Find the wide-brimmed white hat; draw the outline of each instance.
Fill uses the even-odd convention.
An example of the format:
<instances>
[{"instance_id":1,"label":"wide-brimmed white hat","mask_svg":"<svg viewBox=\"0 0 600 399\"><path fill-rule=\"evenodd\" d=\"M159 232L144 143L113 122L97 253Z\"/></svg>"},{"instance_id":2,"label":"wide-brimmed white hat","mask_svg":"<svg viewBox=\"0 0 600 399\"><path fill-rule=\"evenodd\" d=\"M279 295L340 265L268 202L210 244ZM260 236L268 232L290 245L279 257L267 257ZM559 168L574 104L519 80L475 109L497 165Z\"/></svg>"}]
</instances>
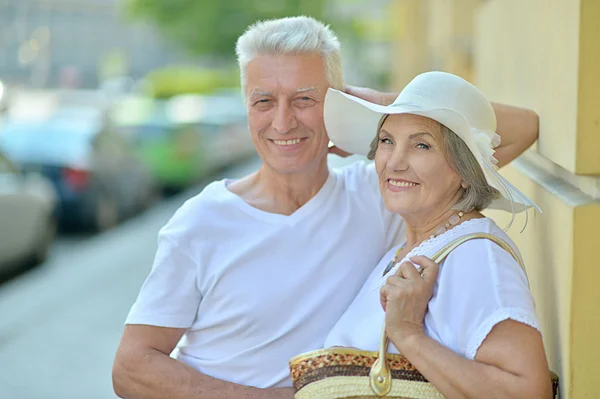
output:
<instances>
[{"instance_id":1,"label":"wide-brimmed white hat","mask_svg":"<svg viewBox=\"0 0 600 399\"><path fill-rule=\"evenodd\" d=\"M503 195L491 203L490 208L499 209L511 212L520 212L532 206L541 212L538 206L497 172L494 150L500 143L500 138L496 133L496 120L494 111L488 99L474 86L465 80L453 74L435 71L421 74L414 78L402 91L391 105L385 106L372 103L334 89L329 89L325 98L324 116L325 124L330 140L339 148L350 153L365 155L370 151L370 145L375 137L377 127L383 115L394 114L410 114L419 115L437 121L451 130L461 138L475 157L483 171L489 184Z\"/></svg>"}]
</instances>

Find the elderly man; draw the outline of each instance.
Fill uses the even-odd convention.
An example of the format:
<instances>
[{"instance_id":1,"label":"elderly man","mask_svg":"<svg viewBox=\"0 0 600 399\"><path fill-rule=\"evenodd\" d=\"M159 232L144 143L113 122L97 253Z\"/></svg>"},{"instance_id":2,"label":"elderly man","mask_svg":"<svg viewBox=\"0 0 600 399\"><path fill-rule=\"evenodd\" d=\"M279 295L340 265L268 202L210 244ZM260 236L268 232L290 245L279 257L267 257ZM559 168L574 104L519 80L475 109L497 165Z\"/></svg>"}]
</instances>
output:
<instances>
[{"instance_id":1,"label":"elderly man","mask_svg":"<svg viewBox=\"0 0 600 399\"><path fill-rule=\"evenodd\" d=\"M293 398L287 363L293 355L322 347L326 335L352 301L380 257L405 236L401 218L386 211L381 200L374 166L357 163L338 170L327 169L328 139L323 120L323 102L328 87L343 89L339 44L334 34L320 22L304 16L256 23L238 39L237 52L252 141L263 163L259 170L237 181L225 180L210 184L197 196L186 202L159 233L159 244L154 264L128 317L114 365L113 380L116 393L124 398ZM537 116L531 111L495 105L504 144L496 154L501 164L508 162L530 145L537 137ZM352 93L384 104L396 97L365 89L351 88ZM175 356L169 357L179 343Z\"/></svg>"}]
</instances>

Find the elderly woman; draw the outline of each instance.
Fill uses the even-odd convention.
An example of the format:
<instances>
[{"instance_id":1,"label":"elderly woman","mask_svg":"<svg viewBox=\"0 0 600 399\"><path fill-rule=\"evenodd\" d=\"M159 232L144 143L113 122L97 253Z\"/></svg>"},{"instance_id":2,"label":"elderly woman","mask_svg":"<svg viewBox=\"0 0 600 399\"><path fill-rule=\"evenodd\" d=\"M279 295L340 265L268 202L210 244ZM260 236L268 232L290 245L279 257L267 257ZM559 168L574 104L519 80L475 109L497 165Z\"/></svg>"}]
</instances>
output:
<instances>
[{"instance_id":1,"label":"elderly woman","mask_svg":"<svg viewBox=\"0 0 600 399\"><path fill-rule=\"evenodd\" d=\"M390 106L380 106L330 89L325 104L325 122L330 139L340 148L348 152L366 154L375 161L381 194L387 210L402 215L406 223L406 241L382 258L351 305L329 334L325 346L331 348L344 347L376 352L383 346L381 332L383 324L390 341L388 353L402 354L411 365L406 371L419 370L408 380L428 382L445 398L548 398L552 396L548 367L533 301L518 250L503 230L480 212L489 207L518 212L535 205L496 172L493 147L498 145L495 116L489 102L478 89L457 76L439 72L430 72L417 76ZM309 384L321 379L329 360L309 363L324 368L310 378L294 376L299 397L330 398L355 396L338 396L328 387L329 394L307 394ZM490 234L496 241L485 238L473 239L459 245L438 265L429 258L457 239L474 233L483 237ZM347 363L355 368L341 369L338 355L332 376L365 375L368 371L358 371L364 365ZM292 374L305 373L308 369L294 369L294 362L303 361L301 356L292 362ZM359 397L370 397L365 390Z\"/></svg>"}]
</instances>

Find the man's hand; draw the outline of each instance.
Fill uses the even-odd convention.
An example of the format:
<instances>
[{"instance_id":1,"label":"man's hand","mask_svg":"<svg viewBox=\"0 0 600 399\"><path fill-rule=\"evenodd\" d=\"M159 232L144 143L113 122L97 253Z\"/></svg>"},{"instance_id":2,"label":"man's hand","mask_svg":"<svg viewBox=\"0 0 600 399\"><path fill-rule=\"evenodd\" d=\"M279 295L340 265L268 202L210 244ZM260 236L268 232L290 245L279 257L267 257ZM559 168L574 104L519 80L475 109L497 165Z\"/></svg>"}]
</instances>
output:
<instances>
[{"instance_id":1,"label":"man's hand","mask_svg":"<svg viewBox=\"0 0 600 399\"><path fill-rule=\"evenodd\" d=\"M340 149L339 147L335 146L336 145L332 142L330 142L328 148L328 153L337 155L343 158L353 155L353 154L350 153Z\"/></svg>"},{"instance_id":2,"label":"man's hand","mask_svg":"<svg viewBox=\"0 0 600 399\"><path fill-rule=\"evenodd\" d=\"M397 97L399 93L386 93L380 92L376 90L368 88L349 85L345 85L344 91L348 94L376 104L383 105L390 105Z\"/></svg>"}]
</instances>

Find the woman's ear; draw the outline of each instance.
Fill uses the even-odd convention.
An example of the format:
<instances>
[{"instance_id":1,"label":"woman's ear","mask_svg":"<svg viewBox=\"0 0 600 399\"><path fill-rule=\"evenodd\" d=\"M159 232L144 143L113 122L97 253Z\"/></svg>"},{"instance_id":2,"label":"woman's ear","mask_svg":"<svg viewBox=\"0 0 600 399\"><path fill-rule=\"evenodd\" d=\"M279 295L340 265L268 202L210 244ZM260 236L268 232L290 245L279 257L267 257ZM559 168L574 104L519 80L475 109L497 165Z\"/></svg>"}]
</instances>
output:
<instances>
[{"instance_id":1,"label":"woman's ear","mask_svg":"<svg viewBox=\"0 0 600 399\"><path fill-rule=\"evenodd\" d=\"M469 184L464 181L461 182L461 186L463 189L467 189L469 186Z\"/></svg>"}]
</instances>

